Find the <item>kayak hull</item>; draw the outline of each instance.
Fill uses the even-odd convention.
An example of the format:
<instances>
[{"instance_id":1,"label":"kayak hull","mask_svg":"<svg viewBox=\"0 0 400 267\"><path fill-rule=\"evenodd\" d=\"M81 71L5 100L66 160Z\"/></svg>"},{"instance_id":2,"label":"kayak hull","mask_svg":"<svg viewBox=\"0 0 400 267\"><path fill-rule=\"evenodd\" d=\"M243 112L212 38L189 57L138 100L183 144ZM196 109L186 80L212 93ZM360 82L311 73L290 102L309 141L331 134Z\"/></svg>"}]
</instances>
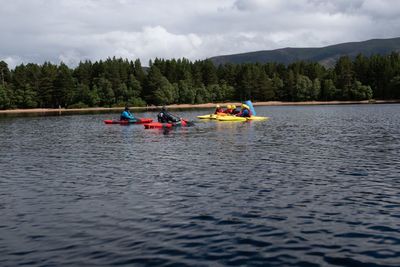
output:
<instances>
[{"instance_id":1,"label":"kayak hull","mask_svg":"<svg viewBox=\"0 0 400 267\"><path fill-rule=\"evenodd\" d=\"M122 120L104 120L104 123L107 124L118 124L122 125L135 124L140 124L149 123L153 122L153 119L149 118L140 118L136 121Z\"/></svg>"},{"instance_id":2,"label":"kayak hull","mask_svg":"<svg viewBox=\"0 0 400 267\"><path fill-rule=\"evenodd\" d=\"M183 120L179 123L165 123L155 122L147 123L143 124L145 129L168 129L176 127L184 126L188 126L186 121Z\"/></svg>"},{"instance_id":3,"label":"kayak hull","mask_svg":"<svg viewBox=\"0 0 400 267\"><path fill-rule=\"evenodd\" d=\"M230 121L243 122L247 121L247 119L243 117L229 116L224 116L222 117L218 117L218 121Z\"/></svg>"},{"instance_id":4,"label":"kayak hull","mask_svg":"<svg viewBox=\"0 0 400 267\"><path fill-rule=\"evenodd\" d=\"M218 117L218 120L221 121L237 121L241 122L250 121L263 121L269 119L268 117L257 116L245 117L227 116L223 116L225 117Z\"/></svg>"},{"instance_id":5,"label":"kayak hull","mask_svg":"<svg viewBox=\"0 0 400 267\"><path fill-rule=\"evenodd\" d=\"M209 115L205 115L197 116L197 118L202 119L209 119L213 120L217 119L217 115L215 114L207 114Z\"/></svg>"},{"instance_id":6,"label":"kayak hull","mask_svg":"<svg viewBox=\"0 0 400 267\"><path fill-rule=\"evenodd\" d=\"M158 129L171 128L173 127L171 123L162 123L156 122L153 122L149 123L143 124L145 129Z\"/></svg>"},{"instance_id":7,"label":"kayak hull","mask_svg":"<svg viewBox=\"0 0 400 267\"><path fill-rule=\"evenodd\" d=\"M215 120L219 118L219 117L226 116L230 116L230 114L224 113L218 113L216 114L210 114L197 116L197 118L202 119L208 119Z\"/></svg>"}]
</instances>

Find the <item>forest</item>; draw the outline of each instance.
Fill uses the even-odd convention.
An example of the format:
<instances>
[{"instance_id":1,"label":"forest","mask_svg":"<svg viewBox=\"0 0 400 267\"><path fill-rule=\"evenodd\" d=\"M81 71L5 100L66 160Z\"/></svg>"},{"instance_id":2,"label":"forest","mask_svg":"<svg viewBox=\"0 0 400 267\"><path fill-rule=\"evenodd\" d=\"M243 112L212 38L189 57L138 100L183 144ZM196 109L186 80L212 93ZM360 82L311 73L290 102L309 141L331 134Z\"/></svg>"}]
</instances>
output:
<instances>
[{"instance_id":1,"label":"forest","mask_svg":"<svg viewBox=\"0 0 400 267\"><path fill-rule=\"evenodd\" d=\"M186 59L155 59L149 62L149 67L143 67L139 59L134 61L115 57L94 62L88 61L81 62L73 69L63 63L57 64L46 62L41 65L32 63L19 65L10 70L5 61L0 61L0 109L31 108L69 108L162 105L171 104L194 104L201 103L250 100L255 101L314 101L384 99L400 99L400 54L394 52L389 55L374 55L367 58L361 54L353 59L347 56L340 57L333 68L326 68L318 63L300 61L289 65L270 63L225 64L216 66L209 60L190 61Z\"/></svg>"}]
</instances>

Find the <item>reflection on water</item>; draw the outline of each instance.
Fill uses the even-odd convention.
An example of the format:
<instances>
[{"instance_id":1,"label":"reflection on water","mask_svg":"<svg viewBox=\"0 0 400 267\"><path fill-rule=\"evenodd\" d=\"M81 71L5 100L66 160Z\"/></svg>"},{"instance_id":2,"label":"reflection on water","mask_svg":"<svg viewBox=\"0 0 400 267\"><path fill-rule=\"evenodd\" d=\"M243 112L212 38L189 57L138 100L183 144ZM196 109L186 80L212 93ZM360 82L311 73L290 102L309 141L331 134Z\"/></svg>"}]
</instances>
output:
<instances>
[{"instance_id":1,"label":"reflection on water","mask_svg":"<svg viewBox=\"0 0 400 267\"><path fill-rule=\"evenodd\" d=\"M145 130L142 125L104 125L101 120L117 117L118 113L63 116L0 117L0 246L0 265L7 266L158 265L198 265L355 266L397 266L400 261L400 201L399 197L400 105L377 105L349 106L257 107L258 115L271 117L269 121L248 123L234 122L197 121L195 127ZM191 119L210 110L186 110L178 113ZM136 113L141 117L155 117L155 113Z\"/></svg>"}]
</instances>

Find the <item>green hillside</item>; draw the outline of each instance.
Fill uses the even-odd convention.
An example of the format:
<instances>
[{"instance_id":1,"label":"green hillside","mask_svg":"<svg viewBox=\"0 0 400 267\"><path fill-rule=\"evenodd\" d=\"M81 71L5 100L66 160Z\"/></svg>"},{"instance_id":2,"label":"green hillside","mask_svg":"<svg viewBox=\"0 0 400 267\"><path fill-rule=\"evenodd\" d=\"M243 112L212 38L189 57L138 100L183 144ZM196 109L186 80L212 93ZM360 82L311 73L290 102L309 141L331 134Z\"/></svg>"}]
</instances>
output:
<instances>
[{"instance_id":1,"label":"green hillside","mask_svg":"<svg viewBox=\"0 0 400 267\"><path fill-rule=\"evenodd\" d=\"M350 42L318 48L286 48L245 53L229 55L218 56L210 58L216 65L228 63L233 63L237 64L246 63L266 63L271 62L282 63L287 65L299 61L304 61L317 62L327 67L332 67L339 58L346 55L352 58L359 54L363 54L365 56L369 56L374 54L387 55L393 52L400 52L400 36L399 38L385 39L376 39L360 42Z\"/></svg>"}]
</instances>

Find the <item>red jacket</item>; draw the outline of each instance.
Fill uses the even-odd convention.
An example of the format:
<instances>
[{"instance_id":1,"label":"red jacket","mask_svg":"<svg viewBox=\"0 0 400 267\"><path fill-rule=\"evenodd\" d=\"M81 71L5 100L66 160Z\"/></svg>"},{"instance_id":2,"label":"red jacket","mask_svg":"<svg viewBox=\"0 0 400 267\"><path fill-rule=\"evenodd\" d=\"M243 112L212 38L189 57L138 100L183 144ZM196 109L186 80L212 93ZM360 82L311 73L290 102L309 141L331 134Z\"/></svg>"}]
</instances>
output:
<instances>
[{"instance_id":1,"label":"red jacket","mask_svg":"<svg viewBox=\"0 0 400 267\"><path fill-rule=\"evenodd\" d=\"M223 113L225 111L221 108L216 108L215 112L213 113L215 114L219 113Z\"/></svg>"}]
</instances>

